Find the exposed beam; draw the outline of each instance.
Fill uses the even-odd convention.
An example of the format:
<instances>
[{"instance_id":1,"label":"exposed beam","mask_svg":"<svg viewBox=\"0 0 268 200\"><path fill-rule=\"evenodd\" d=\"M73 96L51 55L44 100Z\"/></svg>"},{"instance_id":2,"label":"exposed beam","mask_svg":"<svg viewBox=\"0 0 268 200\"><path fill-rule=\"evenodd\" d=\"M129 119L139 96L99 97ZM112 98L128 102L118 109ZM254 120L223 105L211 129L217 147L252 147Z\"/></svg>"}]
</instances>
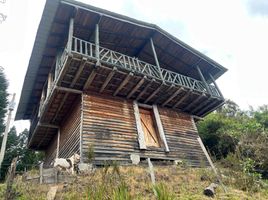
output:
<instances>
[{"instance_id":1,"label":"exposed beam","mask_svg":"<svg viewBox=\"0 0 268 200\"><path fill-rule=\"evenodd\" d=\"M96 70L94 67L86 82L83 88L83 90L88 89L94 79L96 75Z\"/></svg>"},{"instance_id":2,"label":"exposed beam","mask_svg":"<svg viewBox=\"0 0 268 200\"><path fill-rule=\"evenodd\" d=\"M154 91L145 101L144 103L146 103L152 99L161 89L161 87L163 84L163 83L155 90Z\"/></svg>"},{"instance_id":3,"label":"exposed beam","mask_svg":"<svg viewBox=\"0 0 268 200\"><path fill-rule=\"evenodd\" d=\"M83 57L77 72L76 72L75 76L72 81L70 85L70 87L73 87L77 81L83 70L86 64L87 58Z\"/></svg>"},{"instance_id":4,"label":"exposed beam","mask_svg":"<svg viewBox=\"0 0 268 200\"><path fill-rule=\"evenodd\" d=\"M224 101L215 107L211 109L210 109L204 113L203 112L202 117L206 115L214 110L218 109L220 107L225 104L225 101Z\"/></svg>"},{"instance_id":5,"label":"exposed beam","mask_svg":"<svg viewBox=\"0 0 268 200\"><path fill-rule=\"evenodd\" d=\"M72 41L73 33L74 27L73 29L74 25L74 19L72 18L70 19L69 28L68 40L67 47L68 51L71 52L72 48Z\"/></svg>"},{"instance_id":6,"label":"exposed beam","mask_svg":"<svg viewBox=\"0 0 268 200\"><path fill-rule=\"evenodd\" d=\"M150 38L150 42L153 54L155 61L155 63L158 68L159 74L162 81L164 82L164 80L160 65L158 59L155 49L154 45L153 40L154 39Z\"/></svg>"},{"instance_id":7,"label":"exposed beam","mask_svg":"<svg viewBox=\"0 0 268 200\"><path fill-rule=\"evenodd\" d=\"M101 87L99 92L102 93L105 88L108 84L112 78L117 69L115 66L110 72L106 78L102 86L103 87Z\"/></svg>"},{"instance_id":8,"label":"exposed beam","mask_svg":"<svg viewBox=\"0 0 268 200\"><path fill-rule=\"evenodd\" d=\"M149 41L150 40L144 40L144 41L140 47L140 48L136 50L132 56L135 57L139 57L139 55L145 47ZM152 30L150 34L149 33L149 38L153 38L154 34L155 34L155 30Z\"/></svg>"},{"instance_id":9,"label":"exposed beam","mask_svg":"<svg viewBox=\"0 0 268 200\"><path fill-rule=\"evenodd\" d=\"M69 95L69 93L65 93L61 101L59 106L58 107L56 112L52 120L52 122L55 122L55 120L59 113L65 102Z\"/></svg>"},{"instance_id":10,"label":"exposed beam","mask_svg":"<svg viewBox=\"0 0 268 200\"><path fill-rule=\"evenodd\" d=\"M199 102L199 100L203 98L204 96L205 98L205 94L203 92L202 95L198 96L195 100L188 104L183 110L184 111L188 110L190 108L198 102Z\"/></svg>"},{"instance_id":11,"label":"exposed beam","mask_svg":"<svg viewBox=\"0 0 268 200\"><path fill-rule=\"evenodd\" d=\"M154 81L155 83L155 79L152 79L151 82L149 82L137 97L136 99L137 101L144 95L147 90L152 84Z\"/></svg>"},{"instance_id":12,"label":"exposed beam","mask_svg":"<svg viewBox=\"0 0 268 200\"><path fill-rule=\"evenodd\" d=\"M73 58L73 54L68 54L68 58L67 58L65 63L63 64L62 68L61 68L56 81L56 85L60 85L60 83L62 80L64 75L67 70L67 68L70 64Z\"/></svg>"},{"instance_id":13,"label":"exposed beam","mask_svg":"<svg viewBox=\"0 0 268 200\"><path fill-rule=\"evenodd\" d=\"M211 94L210 88L209 87L200 69L198 65L196 65L197 70L202 81L206 88L208 94Z\"/></svg>"},{"instance_id":14,"label":"exposed beam","mask_svg":"<svg viewBox=\"0 0 268 200\"><path fill-rule=\"evenodd\" d=\"M191 111L191 113L195 113L203 107L210 103L210 102L212 98L208 98L208 99L200 104L196 107L195 108L195 109Z\"/></svg>"},{"instance_id":15,"label":"exposed beam","mask_svg":"<svg viewBox=\"0 0 268 200\"><path fill-rule=\"evenodd\" d=\"M224 99L224 98L217 84L216 83L216 82L213 76L209 73L209 75L212 81L220 96Z\"/></svg>"},{"instance_id":16,"label":"exposed beam","mask_svg":"<svg viewBox=\"0 0 268 200\"><path fill-rule=\"evenodd\" d=\"M61 91L67 92L70 93L81 94L82 92L82 91L70 88L63 87L59 86L56 86L55 89Z\"/></svg>"},{"instance_id":17,"label":"exposed beam","mask_svg":"<svg viewBox=\"0 0 268 200\"><path fill-rule=\"evenodd\" d=\"M53 124L41 123L39 121L38 126L42 127L53 128L57 129L60 127L58 126Z\"/></svg>"},{"instance_id":18,"label":"exposed beam","mask_svg":"<svg viewBox=\"0 0 268 200\"><path fill-rule=\"evenodd\" d=\"M131 97L141 86L144 82L146 78L146 76L145 76L141 79L140 80L130 92L127 96L127 99L131 98Z\"/></svg>"},{"instance_id":19,"label":"exposed beam","mask_svg":"<svg viewBox=\"0 0 268 200\"><path fill-rule=\"evenodd\" d=\"M166 99L169 94L169 92L173 89L175 85L173 84L172 84L160 94L158 96L154 102L154 104L159 104L157 103L161 100L159 99Z\"/></svg>"},{"instance_id":20,"label":"exposed beam","mask_svg":"<svg viewBox=\"0 0 268 200\"><path fill-rule=\"evenodd\" d=\"M170 101L174 99L180 92L184 90L182 86L181 88L180 88L167 99L162 105L163 106L167 105Z\"/></svg>"},{"instance_id":21,"label":"exposed beam","mask_svg":"<svg viewBox=\"0 0 268 200\"><path fill-rule=\"evenodd\" d=\"M129 80L133 75L133 74L134 73L130 72L121 83L114 93L113 92L113 96L116 96L121 89L126 85Z\"/></svg>"},{"instance_id":22,"label":"exposed beam","mask_svg":"<svg viewBox=\"0 0 268 200\"><path fill-rule=\"evenodd\" d=\"M197 113L198 116L202 114L202 116L204 112L209 112L207 111L212 109L209 109L215 106L215 105L219 103L220 102L216 100L213 102L208 104L199 111Z\"/></svg>"},{"instance_id":23,"label":"exposed beam","mask_svg":"<svg viewBox=\"0 0 268 200\"><path fill-rule=\"evenodd\" d=\"M193 90L189 90L189 91L185 93L185 94L179 101L174 104L172 108L176 108L178 106L186 99L187 99L192 91Z\"/></svg>"}]
</instances>

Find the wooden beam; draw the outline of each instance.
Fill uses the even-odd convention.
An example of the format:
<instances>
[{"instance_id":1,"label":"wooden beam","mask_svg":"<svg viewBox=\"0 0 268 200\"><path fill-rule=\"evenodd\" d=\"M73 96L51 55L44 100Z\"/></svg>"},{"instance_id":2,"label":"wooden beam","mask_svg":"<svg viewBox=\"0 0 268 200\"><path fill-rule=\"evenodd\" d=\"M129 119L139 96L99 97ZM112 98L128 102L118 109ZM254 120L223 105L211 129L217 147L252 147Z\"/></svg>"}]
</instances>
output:
<instances>
[{"instance_id":1,"label":"wooden beam","mask_svg":"<svg viewBox=\"0 0 268 200\"><path fill-rule=\"evenodd\" d=\"M74 78L73 79L70 85L70 87L73 87L77 81L83 70L86 64L87 58L83 57L79 67Z\"/></svg>"},{"instance_id":2,"label":"wooden beam","mask_svg":"<svg viewBox=\"0 0 268 200\"><path fill-rule=\"evenodd\" d=\"M102 87L101 87L99 92L102 93L105 88L108 84L112 78L117 69L118 68L114 67L113 70L110 71L110 72L106 78L106 79L103 84Z\"/></svg>"},{"instance_id":3,"label":"wooden beam","mask_svg":"<svg viewBox=\"0 0 268 200\"><path fill-rule=\"evenodd\" d=\"M57 90L66 92L71 93L81 94L82 92L82 91L70 88L63 87L57 86L54 88Z\"/></svg>"},{"instance_id":4,"label":"wooden beam","mask_svg":"<svg viewBox=\"0 0 268 200\"><path fill-rule=\"evenodd\" d=\"M60 105L59 105L55 114L52 120L52 122L54 122L57 116L65 102L69 95L69 93L65 93L61 101Z\"/></svg>"},{"instance_id":5,"label":"wooden beam","mask_svg":"<svg viewBox=\"0 0 268 200\"><path fill-rule=\"evenodd\" d=\"M72 41L74 26L74 19L72 18L70 19L69 28L68 39L67 48L68 52L71 52L72 50Z\"/></svg>"},{"instance_id":6,"label":"wooden beam","mask_svg":"<svg viewBox=\"0 0 268 200\"><path fill-rule=\"evenodd\" d=\"M180 104L187 98L188 98L190 94L192 91L193 90L190 90L187 92L186 93L178 102L174 104L172 108L175 108Z\"/></svg>"},{"instance_id":7,"label":"wooden beam","mask_svg":"<svg viewBox=\"0 0 268 200\"><path fill-rule=\"evenodd\" d=\"M204 95L206 94L202 93L203 94L198 97L184 108L183 111L185 111L192 107L194 105L201 99L206 96Z\"/></svg>"},{"instance_id":8,"label":"wooden beam","mask_svg":"<svg viewBox=\"0 0 268 200\"><path fill-rule=\"evenodd\" d=\"M65 56L69 56L68 57L60 70L60 74L58 76L56 81L56 85L60 85L60 83L62 80L64 75L67 70L67 69L71 62L73 58L73 54L68 54Z\"/></svg>"},{"instance_id":9,"label":"wooden beam","mask_svg":"<svg viewBox=\"0 0 268 200\"><path fill-rule=\"evenodd\" d=\"M121 89L126 85L129 80L133 75L133 74L134 73L130 72L121 83L114 93L113 92L113 96L116 96Z\"/></svg>"},{"instance_id":10,"label":"wooden beam","mask_svg":"<svg viewBox=\"0 0 268 200\"><path fill-rule=\"evenodd\" d=\"M138 136L138 140L140 149L146 149L145 138L141 123L139 109L137 101L134 101L133 104L134 113L136 124Z\"/></svg>"},{"instance_id":11,"label":"wooden beam","mask_svg":"<svg viewBox=\"0 0 268 200\"><path fill-rule=\"evenodd\" d=\"M197 115L200 115L208 110L216 104L219 103L215 98L214 102L213 102L210 104L208 104L199 111L198 110Z\"/></svg>"},{"instance_id":12,"label":"wooden beam","mask_svg":"<svg viewBox=\"0 0 268 200\"><path fill-rule=\"evenodd\" d=\"M131 98L131 97L141 86L144 82L147 77L145 76L141 79L140 80L136 85L130 92L127 96L127 99Z\"/></svg>"},{"instance_id":13,"label":"wooden beam","mask_svg":"<svg viewBox=\"0 0 268 200\"><path fill-rule=\"evenodd\" d=\"M212 81L220 96L221 97L224 99L224 98L217 84L216 83L216 82L213 76L209 73L209 75Z\"/></svg>"},{"instance_id":14,"label":"wooden beam","mask_svg":"<svg viewBox=\"0 0 268 200\"><path fill-rule=\"evenodd\" d=\"M57 125L44 123L40 123L39 121L38 126L42 127L53 128L57 129L60 127Z\"/></svg>"},{"instance_id":15,"label":"wooden beam","mask_svg":"<svg viewBox=\"0 0 268 200\"><path fill-rule=\"evenodd\" d=\"M167 89L163 89L162 91L158 96L154 102L154 104L160 104L158 102L162 99L166 99L166 98L169 94L169 92L173 89L175 85L173 84L171 84Z\"/></svg>"},{"instance_id":16,"label":"wooden beam","mask_svg":"<svg viewBox=\"0 0 268 200\"><path fill-rule=\"evenodd\" d=\"M138 101L145 93L150 86L151 86L153 82L155 82L154 78L153 80L152 78L151 82L148 83L142 91L137 97L136 100Z\"/></svg>"},{"instance_id":17,"label":"wooden beam","mask_svg":"<svg viewBox=\"0 0 268 200\"><path fill-rule=\"evenodd\" d=\"M214 110L218 109L220 107L225 104L225 101L224 101L215 107L211 109L210 109L204 113L202 114L202 118L203 117Z\"/></svg>"},{"instance_id":18,"label":"wooden beam","mask_svg":"<svg viewBox=\"0 0 268 200\"><path fill-rule=\"evenodd\" d=\"M48 97L51 91L52 87L53 80L52 73L49 73L48 75L47 88L47 95L46 96Z\"/></svg>"},{"instance_id":19,"label":"wooden beam","mask_svg":"<svg viewBox=\"0 0 268 200\"><path fill-rule=\"evenodd\" d=\"M96 69L93 69L86 82L83 88L83 90L88 89L94 79L96 75Z\"/></svg>"},{"instance_id":20,"label":"wooden beam","mask_svg":"<svg viewBox=\"0 0 268 200\"><path fill-rule=\"evenodd\" d=\"M156 65L158 68L159 74L162 81L164 82L164 80L161 69L158 59L155 49L154 45L153 40L154 39L150 38L150 42L153 53L153 54L155 61Z\"/></svg>"},{"instance_id":21,"label":"wooden beam","mask_svg":"<svg viewBox=\"0 0 268 200\"><path fill-rule=\"evenodd\" d=\"M152 99L161 89L161 86L164 84L162 84L155 90L154 91L154 92L146 99L144 103L146 103Z\"/></svg>"},{"instance_id":22,"label":"wooden beam","mask_svg":"<svg viewBox=\"0 0 268 200\"><path fill-rule=\"evenodd\" d=\"M191 111L191 113L195 113L207 104L209 104L209 102L210 102L212 98L208 98L207 100L198 105L195 109Z\"/></svg>"},{"instance_id":23,"label":"wooden beam","mask_svg":"<svg viewBox=\"0 0 268 200\"><path fill-rule=\"evenodd\" d=\"M200 69L198 65L196 67L200 77L203 83L204 84L208 94L211 94L210 88L209 87Z\"/></svg>"},{"instance_id":24,"label":"wooden beam","mask_svg":"<svg viewBox=\"0 0 268 200\"><path fill-rule=\"evenodd\" d=\"M158 109L156 105L153 105L153 109L154 115L156 122L159 134L163 144L164 144L165 148L165 151L168 152L169 152L169 149L166 139L163 127L160 117Z\"/></svg>"},{"instance_id":25,"label":"wooden beam","mask_svg":"<svg viewBox=\"0 0 268 200\"><path fill-rule=\"evenodd\" d=\"M182 87L180 88L167 99L162 105L163 106L167 105L170 101L176 97L180 92L184 90Z\"/></svg>"}]
</instances>

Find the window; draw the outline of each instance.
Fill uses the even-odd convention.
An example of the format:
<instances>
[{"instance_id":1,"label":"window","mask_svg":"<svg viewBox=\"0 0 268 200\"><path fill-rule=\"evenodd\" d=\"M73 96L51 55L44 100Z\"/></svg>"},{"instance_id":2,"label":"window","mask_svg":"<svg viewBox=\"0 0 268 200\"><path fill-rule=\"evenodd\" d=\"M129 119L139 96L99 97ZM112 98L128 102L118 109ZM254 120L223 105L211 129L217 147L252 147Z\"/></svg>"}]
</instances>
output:
<instances>
[{"instance_id":1,"label":"window","mask_svg":"<svg viewBox=\"0 0 268 200\"><path fill-rule=\"evenodd\" d=\"M160 147L164 146L166 152L169 152L169 150L164 132L164 131L158 110L157 106L155 105L151 106L147 105L145 106L137 103L137 101L134 101L134 112L136 123L138 135L138 138L140 149L147 149L147 147Z\"/></svg>"}]
</instances>

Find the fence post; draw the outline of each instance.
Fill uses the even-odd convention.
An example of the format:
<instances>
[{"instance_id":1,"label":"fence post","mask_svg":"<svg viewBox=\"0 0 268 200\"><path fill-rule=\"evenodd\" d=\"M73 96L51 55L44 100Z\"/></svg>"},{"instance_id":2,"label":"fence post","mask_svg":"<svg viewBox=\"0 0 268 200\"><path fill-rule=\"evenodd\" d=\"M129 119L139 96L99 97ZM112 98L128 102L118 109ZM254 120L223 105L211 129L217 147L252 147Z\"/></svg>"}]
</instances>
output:
<instances>
[{"instance_id":1,"label":"fence post","mask_svg":"<svg viewBox=\"0 0 268 200\"><path fill-rule=\"evenodd\" d=\"M43 182L43 162L42 162L39 167L40 175L40 184L44 183Z\"/></svg>"}]
</instances>

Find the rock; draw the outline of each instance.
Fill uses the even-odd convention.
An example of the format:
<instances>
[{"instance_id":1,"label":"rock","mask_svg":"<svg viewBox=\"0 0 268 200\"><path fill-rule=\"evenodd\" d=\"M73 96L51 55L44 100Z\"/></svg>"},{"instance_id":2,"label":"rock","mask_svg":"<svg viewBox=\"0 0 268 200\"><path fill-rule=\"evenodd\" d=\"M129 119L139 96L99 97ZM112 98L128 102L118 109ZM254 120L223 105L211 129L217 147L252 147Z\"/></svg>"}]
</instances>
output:
<instances>
[{"instance_id":1,"label":"rock","mask_svg":"<svg viewBox=\"0 0 268 200\"><path fill-rule=\"evenodd\" d=\"M132 162L132 164L137 165L140 163L140 156L137 154L132 154L131 153L130 158Z\"/></svg>"}]
</instances>

